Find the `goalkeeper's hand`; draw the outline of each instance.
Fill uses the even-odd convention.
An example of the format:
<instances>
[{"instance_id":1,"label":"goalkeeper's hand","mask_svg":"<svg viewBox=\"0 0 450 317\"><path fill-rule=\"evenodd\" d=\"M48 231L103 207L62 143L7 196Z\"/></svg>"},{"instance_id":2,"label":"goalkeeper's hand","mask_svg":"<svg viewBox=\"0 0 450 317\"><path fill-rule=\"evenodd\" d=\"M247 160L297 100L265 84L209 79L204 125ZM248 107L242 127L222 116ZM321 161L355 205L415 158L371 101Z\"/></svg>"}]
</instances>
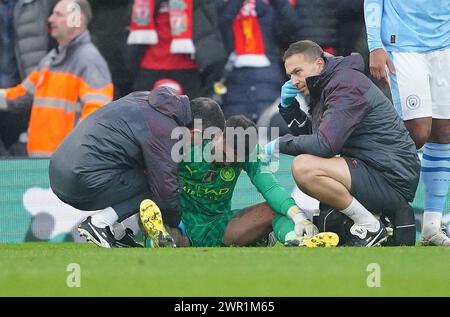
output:
<instances>
[{"instance_id":1,"label":"goalkeeper's hand","mask_svg":"<svg viewBox=\"0 0 450 317\"><path fill-rule=\"evenodd\" d=\"M264 148L264 153L267 158L269 158L275 156L279 151L279 138L275 139L266 144Z\"/></svg>"},{"instance_id":2,"label":"goalkeeper's hand","mask_svg":"<svg viewBox=\"0 0 450 317\"><path fill-rule=\"evenodd\" d=\"M300 210L299 206L293 205L288 211L288 216L291 218L295 225L295 232L298 237L302 237L305 236L310 237L315 235L319 233L318 229L312 222L308 220L304 212Z\"/></svg>"}]
</instances>

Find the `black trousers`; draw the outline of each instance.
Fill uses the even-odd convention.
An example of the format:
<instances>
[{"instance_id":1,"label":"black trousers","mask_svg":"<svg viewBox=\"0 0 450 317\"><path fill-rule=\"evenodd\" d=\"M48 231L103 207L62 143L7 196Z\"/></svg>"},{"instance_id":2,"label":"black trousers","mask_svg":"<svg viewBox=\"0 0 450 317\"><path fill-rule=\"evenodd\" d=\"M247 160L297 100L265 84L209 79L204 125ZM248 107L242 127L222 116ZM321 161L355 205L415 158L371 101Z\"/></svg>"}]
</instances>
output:
<instances>
[{"instance_id":1,"label":"black trousers","mask_svg":"<svg viewBox=\"0 0 450 317\"><path fill-rule=\"evenodd\" d=\"M58 190L57 186L52 185L52 190L61 200L77 209L90 211L104 209L108 207L112 207L118 215L120 222L139 212L139 207L142 200L147 199L152 199L161 207L162 207L158 198L148 190L147 180L143 170L117 170L116 173L107 183L99 184L95 187L85 188L81 185L76 187L70 192L62 192ZM160 209L163 217L164 223L172 227L178 226L182 215L171 210ZM74 182L70 175L57 175L60 179L51 181L51 184Z\"/></svg>"}]
</instances>

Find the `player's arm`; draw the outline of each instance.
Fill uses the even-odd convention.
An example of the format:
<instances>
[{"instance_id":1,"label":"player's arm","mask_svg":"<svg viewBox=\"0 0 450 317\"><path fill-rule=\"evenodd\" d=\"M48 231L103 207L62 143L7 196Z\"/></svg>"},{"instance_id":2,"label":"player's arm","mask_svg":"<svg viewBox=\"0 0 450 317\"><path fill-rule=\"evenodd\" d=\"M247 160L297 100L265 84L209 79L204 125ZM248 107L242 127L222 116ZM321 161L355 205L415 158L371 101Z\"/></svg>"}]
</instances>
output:
<instances>
[{"instance_id":1,"label":"player's arm","mask_svg":"<svg viewBox=\"0 0 450 317\"><path fill-rule=\"evenodd\" d=\"M381 24L383 9L383 4L384 0L364 0L364 16L366 27L367 36L369 51L371 52L376 49L382 48L384 47L382 42L381 35Z\"/></svg>"},{"instance_id":2,"label":"player's arm","mask_svg":"<svg viewBox=\"0 0 450 317\"><path fill-rule=\"evenodd\" d=\"M388 79L385 68L387 66L391 74L394 74L394 69L392 64L388 57L383 45L381 37L381 23L383 11L383 0L364 0L364 15L369 49L370 53L369 60L370 71L372 76L377 79L382 81L387 84L388 83Z\"/></svg>"},{"instance_id":3,"label":"player's arm","mask_svg":"<svg viewBox=\"0 0 450 317\"><path fill-rule=\"evenodd\" d=\"M306 235L311 236L319 232L318 231L317 227L308 220L305 213L297 206L294 200L282 186L278 182L269 168L268 163L263 161L254 156L254 160L244 163L244 169L247 173L252 183L262 195L274 212L288 217L295 223L295 232L300 236Z\"/></svg>"},{"instance_id":4,"label":"player's arm","mask_svg":"<svg viewBox=\"0 0 450 317\"><path fill-rule=\"evenodd\" d=\"M244 168L252 183L264 198L272 209L277 213L286 216L290 207L296 205L294 200L282 186L278 182L271 171L269 170L268 163L262 162L259 158L254 162L248 162L244 163Z\"/></svg>"},{"instance_id":5,"label":"player's arm","mask_svg":"<svg viewBox=\"0 0 450 317\"><path fill-rule=\"evenodd\" d=\"M17 86L5 89L0 89L0 110L7 111L18 111L24 108L28 109L31 108L33 101L33 95L36 89L37 84L40 74L38 71L33 71L19 84Z\"/></svg>"}]
</instances>

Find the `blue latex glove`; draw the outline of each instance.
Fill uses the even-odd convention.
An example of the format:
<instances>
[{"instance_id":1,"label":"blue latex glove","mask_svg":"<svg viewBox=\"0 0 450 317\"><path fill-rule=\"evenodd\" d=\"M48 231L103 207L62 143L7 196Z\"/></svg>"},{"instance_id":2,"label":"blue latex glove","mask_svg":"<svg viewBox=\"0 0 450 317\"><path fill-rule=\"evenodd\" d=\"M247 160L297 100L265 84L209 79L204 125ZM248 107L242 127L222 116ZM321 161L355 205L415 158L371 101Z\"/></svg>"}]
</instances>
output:
<instances>
[{"instance_id":1,"label":"blue latex glove","mask_svg":"<svg viewBox=\"0 0 450 317\"><path fill-rule=\"evenodd\" d=\"M284 109L285 108L289 107L293 102L296 96L299 92L299 90L293 86L291 80L285 82L281 88L281 105Z\"/></svg>"},{"instance_id":2,"label":"blue latex glove","mask_svg":"<svg viewBox=\"0 0 450 317\"><path fill-rule=\"evenodd\" d=\"M274 156L275 153L278 153L278 138L277 138L266 144L264 148L264 151L266 158L270 158L270 157Z\"/></svg>"}]
</instances>

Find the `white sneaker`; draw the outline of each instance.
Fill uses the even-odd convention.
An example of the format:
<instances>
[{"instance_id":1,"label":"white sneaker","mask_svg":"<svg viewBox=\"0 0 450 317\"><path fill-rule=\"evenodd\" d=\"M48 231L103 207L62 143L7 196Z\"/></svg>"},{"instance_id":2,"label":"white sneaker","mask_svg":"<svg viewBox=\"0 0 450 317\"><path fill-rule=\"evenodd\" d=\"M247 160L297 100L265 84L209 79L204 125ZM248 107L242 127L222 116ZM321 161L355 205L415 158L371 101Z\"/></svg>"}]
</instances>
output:
<instances>
[{"instance_id":1,"label":"white sneaker","mask_svg":"<svg viewBox=\"0 0 450 317\"><path fill-rule=\"evenodd\" d=\"M450 239L446 234L444 230L442 230L433 235L429 237L426 237L422 236L421 241L421 245L424 246L450 246Z\"/></svg>"}]
</instances>

